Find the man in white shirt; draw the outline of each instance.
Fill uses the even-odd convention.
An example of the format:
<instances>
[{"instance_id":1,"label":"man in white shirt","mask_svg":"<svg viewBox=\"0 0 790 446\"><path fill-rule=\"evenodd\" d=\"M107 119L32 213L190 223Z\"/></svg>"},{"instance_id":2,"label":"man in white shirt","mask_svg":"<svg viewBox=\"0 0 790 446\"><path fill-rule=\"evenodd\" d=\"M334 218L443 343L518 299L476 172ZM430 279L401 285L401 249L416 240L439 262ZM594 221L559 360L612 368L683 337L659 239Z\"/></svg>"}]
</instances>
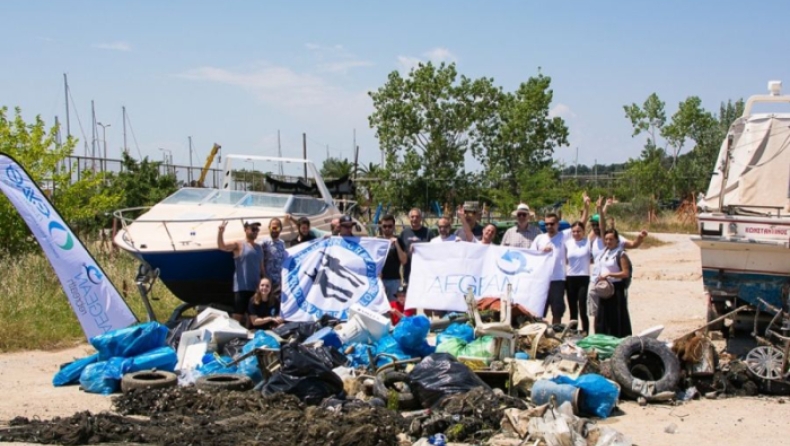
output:
<instances>
[{"instance_id":1,"label":"man in white shirt","mask_svg":"<svg viewBox=\"0 0 790 446\"><path fill-rule=\"evenodd\" d=\"M447 217L443 217L438 220L438 228L439 236L431 239L430 243L453 242L458 240L456 234L450 233L452 226L450 221Z\"/></svg>"},{"instance_id":2,"label":"man in white shirt","mask_svg":"<svg viewBox=\"0 0 790 446\"><path fill-rule=\"evenodd\" d=\"M544 221L547 232L538 236L532 244L532 250L550 252L552 257L553 267L547 301L543 316L547 317L549 308L551 308L553 325L560 324L566 308L564 296L565 292L566 266L566 248L565 243L571 236L571 228L559 232L559 217L553 213L545 215ZM584 209L581 221L586 221L589 213L590 200L585 191L584 196Z\"/></svg>"}]
</instances>

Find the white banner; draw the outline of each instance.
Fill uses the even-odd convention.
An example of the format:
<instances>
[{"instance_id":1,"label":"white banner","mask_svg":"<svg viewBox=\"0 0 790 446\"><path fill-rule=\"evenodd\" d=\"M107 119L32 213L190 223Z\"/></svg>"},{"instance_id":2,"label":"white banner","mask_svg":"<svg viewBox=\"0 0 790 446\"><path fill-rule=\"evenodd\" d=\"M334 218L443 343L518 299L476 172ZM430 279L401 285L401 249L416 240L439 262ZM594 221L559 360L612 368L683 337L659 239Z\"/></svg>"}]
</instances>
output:
<instances>
[{"instance_id":1,"label":"white banner","mask_svg":"<svg viewBox=\"0 0 790 446\"><path fill-rule=\"evenodd\" d=\"M281 315L286 321L306 321L319 320L324 314L343 320L348 318L348 310L352 304L357 303L377 313L387 312L390 308L381 282L378 277L383 267L390 244L390 240L364 237L336 237L324 238L301 244L287 250L288 254L283 263L282 280Z\"/></svg>"},{"instance_id":2,"label":"white banner","mask_svg":"<svg viewBox=\"0 0 790 446\"><path fill-rule=\"evenodd\" d=\"M104 272L23 168L12 158L4 154L0 154L0 188L17 210L38 241L59 279L67 297L88 339L111 330L128 327L138 321L113 284L107 278Z\"/></svg>"},{"instance_id":3,"label":"white banner","mask_svg":"<svg viewBox=\"0 0 790 446\"><path fill-rule=\"evenodd\" d=\"M415 244L406 302L406 309L416 308L466 312L465 296L469 287L473 288L476 299L484 297L500 297L505 293L508 284L512 284L513 302L520 304L536 315L543 316L553 267L552 256L542 252L475 243L453 242L434 244Z\"/></svg>"}]
</instances>

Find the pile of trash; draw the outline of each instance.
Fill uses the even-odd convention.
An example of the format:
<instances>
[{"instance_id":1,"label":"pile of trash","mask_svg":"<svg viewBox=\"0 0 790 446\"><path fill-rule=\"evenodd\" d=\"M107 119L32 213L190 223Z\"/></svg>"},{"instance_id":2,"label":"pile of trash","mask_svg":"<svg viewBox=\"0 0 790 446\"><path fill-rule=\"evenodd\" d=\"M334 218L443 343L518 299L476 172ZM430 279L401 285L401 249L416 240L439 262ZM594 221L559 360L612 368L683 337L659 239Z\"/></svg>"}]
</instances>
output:
<instances>
[{"instance_id":1,"label":"pile of trash","mask_svg":"<svg viewBox=\"0 0 790 446\"><path fill-rule=\"evenodd\" d=\"M528 314L512 315L513 306L483 301L465 314L451 314L433 322L424 316L403 317L393 328L388 319L361 307L351 307L348 322L327 318L314 322L291 322L271 331L249 332L222 311L208 309L170 329L154 322L106 334L91 340L98 353L67 365L55 376L54 385L79 384L86 391L106 394L123 391L113 402L117 415L81 413L69 418L46 421L16 419L11 427L0 430L0 440L52 441L78 444L94 440L180 443L180 438L204 438L214 444L259 441L268 444L441 444L446 441L479 444L521 444L622 446L632 444L623 434L594 422L615 415L620 398L636 400L641 404L679 402L699 397L716 398L731 395L752 395L765 390L765 382L736 357L722 362L709 338L701 331L670 341L659 340L661 326L624 339L598 334L586 336L575 329L575 323L553 326Z\"/></svg>"}]
</instances>

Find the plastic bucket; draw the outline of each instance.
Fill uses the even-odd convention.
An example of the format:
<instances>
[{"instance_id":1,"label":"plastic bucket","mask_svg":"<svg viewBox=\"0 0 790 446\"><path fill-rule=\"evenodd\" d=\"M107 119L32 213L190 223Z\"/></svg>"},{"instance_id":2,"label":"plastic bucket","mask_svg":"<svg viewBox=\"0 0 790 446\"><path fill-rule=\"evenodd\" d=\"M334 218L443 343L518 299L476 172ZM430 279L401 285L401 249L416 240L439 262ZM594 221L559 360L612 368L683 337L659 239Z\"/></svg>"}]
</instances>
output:
<instances>
[{"instance_id":1,"label":"plastic bucket","mask_svg":"<svg viewBox=\"0 0 790 446\"><path fill-rule=\"evenodd\" d=\"M534 404L539 405L547 404L553 400L556 407L558 407L565 402L571 403L574 414L579 414L579 403L580 389L574 386L567 384L558 384L548 380L538 380L533 385L531 391L531 399Z\"/></svg>"},{"instance_id":2,"label":"plastic bucket","mask_svg":"<svg viewBox=\"0 0 790 446\"><path fill-rule=\"evenodd\" d=\"M358 315L354 315L336 332L343 345L350 343L362 343L366 344L370 342L370 333L368 332L361 319Z\"/></svg>"}]
</instances>

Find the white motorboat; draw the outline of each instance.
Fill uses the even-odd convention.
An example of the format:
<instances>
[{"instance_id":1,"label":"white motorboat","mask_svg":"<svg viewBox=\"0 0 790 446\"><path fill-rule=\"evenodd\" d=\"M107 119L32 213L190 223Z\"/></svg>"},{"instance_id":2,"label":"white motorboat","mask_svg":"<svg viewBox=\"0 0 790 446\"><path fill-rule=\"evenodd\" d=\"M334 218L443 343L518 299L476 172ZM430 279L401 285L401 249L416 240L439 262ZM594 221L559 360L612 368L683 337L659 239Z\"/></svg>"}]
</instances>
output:
<instances>
[{"instance_id":1,"label":"white motorboat","mask_svg":"<svg viewBox=\"0 0 790 446\"><path fill-rule=\"evenodd\" d=\"M117 246L133 255L142 262L144 271L159 270L159 278L177 298L191 304L232 304L232 280L234 268L231 254L217 249L217 228L224 220L229 222L224 236L226 241L242 240L245 236L243 225L246 221L260 222L262 227L257 242L268 236L268 228L271 218L278 218L284 223L281 237L287 244L297 236L297 227L284 222L285 215L290 215L295 219L307 216L314 230L329 232L332 219L343 214L336 204L315 165L308 160L244 155L227 155L225 163L222 189L184 187L150 208L134 208L118 210L115 214L122 226L113 240ZM235 190L240 183L247 190L251 182L240 177L249 177L249 171L241 169L249 163L261 165L282 163L304 167L305 177L291 182L266 174L253 175L266 191ZM362 228L358 225L357 234L362 235Z\"/></svg>"}]
</instances>

